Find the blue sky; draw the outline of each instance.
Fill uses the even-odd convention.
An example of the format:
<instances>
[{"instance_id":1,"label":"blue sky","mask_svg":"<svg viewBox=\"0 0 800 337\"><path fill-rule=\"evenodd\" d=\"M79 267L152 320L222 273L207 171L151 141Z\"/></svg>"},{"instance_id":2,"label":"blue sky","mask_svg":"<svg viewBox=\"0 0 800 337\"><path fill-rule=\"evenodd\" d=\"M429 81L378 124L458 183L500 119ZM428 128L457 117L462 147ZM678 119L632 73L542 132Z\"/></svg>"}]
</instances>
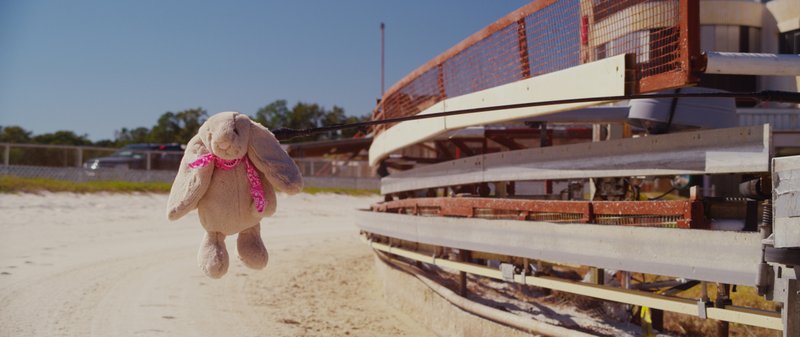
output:
<instances>
[{"instance_id":1,"label":"blue sky","mask_svg":"<svg viewBox=\"0 0 800 337\"><path fill-rule=\"evenodd\" d=\"M18 125L37 134L62 130L71 130L95 140L113 138L115 130L142 126L151 127L163 112L202 107L212 113L231 109L253 115L261 107L277 99L318 103L326 107L341 106L351 115L362 115L371 111L380 92L380 22L386 22L386 88L419 66L478 30L526 3L522 1L479 1L469 0L425 1L179 1L159 0L115 1L93 0L50 1L30 0L0 0L0 126Z\"/></svg>"}]
</instances>

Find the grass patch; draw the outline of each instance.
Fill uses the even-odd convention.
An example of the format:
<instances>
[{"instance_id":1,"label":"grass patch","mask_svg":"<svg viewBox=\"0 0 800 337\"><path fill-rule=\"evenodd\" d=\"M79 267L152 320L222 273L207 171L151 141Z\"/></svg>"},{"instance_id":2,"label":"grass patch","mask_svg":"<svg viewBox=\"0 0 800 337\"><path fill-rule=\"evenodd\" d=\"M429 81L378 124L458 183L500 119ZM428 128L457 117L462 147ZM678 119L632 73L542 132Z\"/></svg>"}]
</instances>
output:
<instances>
[{"instance_id":1,"label":"grass patch","mask_svg":"<svg viewBox=\"0 0 800 337\"><path fill-rule=\"evenodd\" d=\"M319 194L323 193L338 194L356 196L372 196L379 195L379 190L365 190L361 189L341 188L332 188L310 187L305 187L302 192L310 194Z\"/></svg>"},{"instance_id":2,"label":"grass patch","mask_svg":"<svg viewBox=\"0 0 800 337\"><path fill-rule=\"evenodd\" d=\"M52 192L88 193L103 192L130 193L137 192L168 193L172 184L167 183L111 181L98 181L76 182L44 178L30 178L11 176L0 176L0 193L35 193L47 191Z\"/></svg>"},{"instance_id":3,"label":"grass patch","mask_svg":"<svg viewBox=\"0 0 800 337\"><path fill-rule=\"evenodd\" d=\"M110 181L98 181L76 182L62 180L43 178L30 178L11 176L0 176L0 193L37 193L46 191L51 192L89 193L102 192L128 193L137 192L162 193L169 193L171 185L170 183ZM343 188L331 188L305 187L302 192L310 194L318 194L325 193L356 196L372 196L380 194L377 190L367 190Z\"/></svg>"}]
</instances>

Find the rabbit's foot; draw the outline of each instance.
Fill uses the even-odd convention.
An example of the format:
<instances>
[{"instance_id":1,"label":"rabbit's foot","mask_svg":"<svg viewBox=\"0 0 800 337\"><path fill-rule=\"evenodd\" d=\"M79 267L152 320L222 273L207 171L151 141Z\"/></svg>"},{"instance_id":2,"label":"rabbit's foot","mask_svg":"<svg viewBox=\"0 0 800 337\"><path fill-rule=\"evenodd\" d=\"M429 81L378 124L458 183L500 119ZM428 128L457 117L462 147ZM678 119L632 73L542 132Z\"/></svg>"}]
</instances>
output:
<instances>
[{"instance_id":1,"label":"rabbit's foot","mask_svg":"<svg viewBox=\"0 0 800 337\"><path fill-rule=\"evenodd\" d=\"M216 232L207 232L203 240L198 253L198 264L203 271L208 277L216 279L225 275L228 269L229 261L227 250L224 241L225 237L222 233Z\"/></svg>"},{"instance_id":2,"label":"rabbit's foot","mask_svg":"<svg viewBox=\"0 0 800 337\"><path fill-rule=\"evenodd\" d=\"M261 237L260 232L260 223L239 233L237 240L237 248L239 259L248 267L254 269L262 269L267 265L268 259L268 254Z\"/></svg>"}]
</instances>

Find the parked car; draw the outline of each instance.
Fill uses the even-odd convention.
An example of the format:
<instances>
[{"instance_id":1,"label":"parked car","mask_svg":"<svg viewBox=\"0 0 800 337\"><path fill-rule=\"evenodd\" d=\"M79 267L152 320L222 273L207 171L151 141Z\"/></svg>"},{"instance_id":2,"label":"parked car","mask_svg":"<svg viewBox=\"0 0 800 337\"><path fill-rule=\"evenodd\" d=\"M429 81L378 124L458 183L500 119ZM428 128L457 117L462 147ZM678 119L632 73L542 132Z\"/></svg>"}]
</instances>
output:
<instances>
[{"instance_id":1,"label":"parked car","mask_svg":"<svg viewBox=\"0 0 800 337\"><path fill-rule=\"evenodd\" d=\"M95 170L104 168L127 169L147 169L147 157L150 156L150 169L157 170L177 170L183 155L185 149L185 145L177 144L130 144L113 153L111 156L95 158L86 161L83 165L84 169Z\"/></svg>"}]
</instances>

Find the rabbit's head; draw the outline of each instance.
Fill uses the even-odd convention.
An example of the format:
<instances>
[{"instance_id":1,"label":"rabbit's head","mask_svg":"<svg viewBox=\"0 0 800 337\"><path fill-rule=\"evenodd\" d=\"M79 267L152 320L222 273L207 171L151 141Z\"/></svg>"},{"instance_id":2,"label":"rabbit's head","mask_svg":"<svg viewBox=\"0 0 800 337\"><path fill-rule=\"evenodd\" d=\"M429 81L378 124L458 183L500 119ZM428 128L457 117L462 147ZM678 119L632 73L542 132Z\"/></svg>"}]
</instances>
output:
<instances>
[{"instance_id":1,"label":"rabbit's head","mask_svg":"<svg viewBox=\"0 0 800 337\"><path fill-rule=\"evenodd\" d=\"M222 112L212 116L201 126L197 136L205 149L222 159L229 160L239 159L247 155L257 169L265 174L270 183L289 193L299 192L302 188L302 178L298 168L271 132L263 126L253 121L246 115L236 112Z\"/></svg>"},{"instance_id":2,"label":"rabbit's head","mask_svg":"<svg viewBox=\"0 0 800 337\"><path fill-rule=\"evenodd\" d=\"M237 112L223 112L211 116L199 129L198 133L203 144L210 152L223 159L230 160L241 158L247 153L249 145L251 141L251 128L253 123L248 116Z\"/></svg>"}]
</instances>

